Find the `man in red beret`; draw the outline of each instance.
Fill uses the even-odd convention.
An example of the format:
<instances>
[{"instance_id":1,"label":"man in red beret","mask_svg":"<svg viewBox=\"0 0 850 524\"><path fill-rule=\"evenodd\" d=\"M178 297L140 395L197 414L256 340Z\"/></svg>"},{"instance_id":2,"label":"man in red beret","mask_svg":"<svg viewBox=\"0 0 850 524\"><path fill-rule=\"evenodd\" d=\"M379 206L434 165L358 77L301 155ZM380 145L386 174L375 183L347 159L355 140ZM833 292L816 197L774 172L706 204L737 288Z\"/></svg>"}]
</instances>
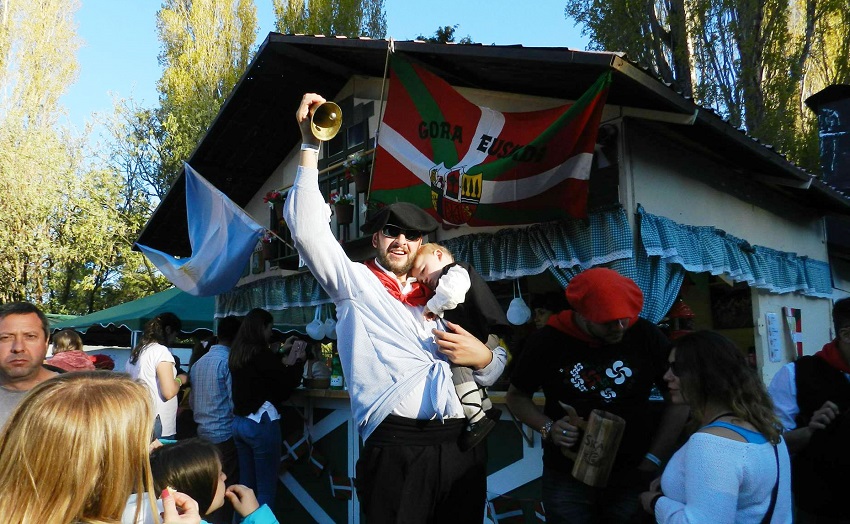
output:
<instances>
[{"instance_id":1,"label":"man in red beret","mask_svg":"<svg viewBox=\"0 0 850 524\"><path fill-rule=\"evenodd\" d=\"M610 269L594 268L578 274L567 284L566 297L572 309L551 316L546 325L529 337L512 376L507 398L508 407L520 421L539 430L544 447L542 489L547 523L627 522L639 509L638 495L659 472L663 463L670 455L687 417L686 408L667 404L658 425L651 409L650 396L653 385L663 389L667 386L662 378L667 368L668 341L656 326L638 316L643 306L643 294L635 282ZM572 478L573 461L562 454L562 448L577 448L580 434L564 405L586 420L594 409L605 410L626 420L625 431L606 487L592 487ZM545 405L542 414L534 405L532 397L541 387L545 395Z\"/></svg>"}]
</instances>

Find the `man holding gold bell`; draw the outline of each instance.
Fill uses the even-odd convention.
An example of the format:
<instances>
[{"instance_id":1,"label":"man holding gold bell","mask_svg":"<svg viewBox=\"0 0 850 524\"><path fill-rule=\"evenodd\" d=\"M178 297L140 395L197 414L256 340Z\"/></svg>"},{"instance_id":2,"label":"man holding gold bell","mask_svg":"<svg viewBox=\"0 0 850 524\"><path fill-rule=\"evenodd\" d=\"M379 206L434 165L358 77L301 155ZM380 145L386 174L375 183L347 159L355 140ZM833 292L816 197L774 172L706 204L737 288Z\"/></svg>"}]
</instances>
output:
<instances>
[{"instance_id":1,"label":"man holding gold bell","mask_svg":"<svg viewBox=\"0 0 850 524\"><path fill-rule=\"evenodd\" d=\"M671 454L687 417L687 408L665 404L659 423L649 398L654 384L663 390L669 344L657 326L638 316L643 306L643 294L635 282L610 269L593 268L576 275L566 287L566 297L572 308L552 316L544 327L530 336L513 374L506 401L511 412L522 422L539 431L544 446L542 492L547 523L582 523L627 522L640 511L638 496L661 471L662 464ZM595 409L596 420L616 421L620 425L616 435L606 429L607 425L591 424L584 433L580 428ZM536 408L532 397L541 387L545 395L545 405L542 413ZM606 440L615 436L620 442L618 451L607 452ZM594 468L608 477L601 478L579 474Z\"/></svg>"}]
</instances>

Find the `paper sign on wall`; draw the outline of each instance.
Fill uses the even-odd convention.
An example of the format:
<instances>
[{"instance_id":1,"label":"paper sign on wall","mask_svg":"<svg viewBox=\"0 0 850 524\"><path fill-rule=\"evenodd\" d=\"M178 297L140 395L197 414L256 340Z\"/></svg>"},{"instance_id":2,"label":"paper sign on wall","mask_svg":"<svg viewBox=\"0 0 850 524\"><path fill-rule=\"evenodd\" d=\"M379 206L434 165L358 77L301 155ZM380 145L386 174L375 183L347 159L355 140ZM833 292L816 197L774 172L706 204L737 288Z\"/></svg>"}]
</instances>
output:
<instances>
[{"instance_id":1,"label":"paper sign on wall","mask_svg":"<svg viewBox=\"0 0 850 524\"><path fill-rule=\"evenodd\" d=\"M781 340L782 336L780 328L780 324L778 316L776 313L765 313L768 348L769 360L772 362L781 362Z\"/></svg>"},{"instance_id":2,"label":"paper sign on wall","mask_svg":"<svg viewBox=\"0 0 850 524\"><path fill-rule=\"evenodd\" d=\"M796 359L803 356L802 322L801 317L801 309L788 307L783 307L783 314L786 320L786 325L789 332L790 338L796 349Z\"/></svg>"}]
</instances>

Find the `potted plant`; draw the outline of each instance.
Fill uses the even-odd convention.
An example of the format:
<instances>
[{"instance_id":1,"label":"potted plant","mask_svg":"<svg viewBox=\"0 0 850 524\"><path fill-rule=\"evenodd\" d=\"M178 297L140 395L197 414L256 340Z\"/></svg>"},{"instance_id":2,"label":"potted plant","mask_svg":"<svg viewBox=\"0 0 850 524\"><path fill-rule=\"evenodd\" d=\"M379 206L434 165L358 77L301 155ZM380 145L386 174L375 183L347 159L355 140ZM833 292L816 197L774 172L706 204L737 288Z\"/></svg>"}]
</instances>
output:
<instances>
[{"instance_id":1,"label":"potted plant","mask_svg":"<svg viewBox=\"0 0 850 524\"><path fill-rule=\"evenodd\" d=\"M273 255L272 242L274 241L274 237L270 231L266 231L263 236L261 240L262 246L263 259L266 261L270 261L273 259Z\"/></svg>"},{"instance_id":2,"label":"potted plant","mask_svg":"<svg viewBox=\"0 0 850 524\"><path fill-rule=\"evenodd\" d=\"M342 225L350 224L353 220L354 200L354 196L349 193L343 194L338 191L333 191L330 195L330 202L334 207L334 213L337 218L337 224Z\"/></svg>"},{"instance_id":3,"label":"potted plant","mask_svg":"<svg viewBox=\"0 0 850 524\"><path fill-rule=\"evenodd\" d=\"M354 182L356 192L359 193L367 192L369 188L370 176L369 169L371 162L364 151L359 151L348 156L344 163L346 180Z\"/></svg>"},{"instance_id":4,"label":"potted plant","mask_svg":"<svg viewBox=\"0 0 850 524\"><path fill-rule=\"evenodd\" d=\"M274 210L276 219L275 224L275 228L278 228L282 219L283 209L283 204L285 201L285 194L277 190L270 191L264 196L263 201L268 204L270 208Z\"/></svg>"}]
</instances>

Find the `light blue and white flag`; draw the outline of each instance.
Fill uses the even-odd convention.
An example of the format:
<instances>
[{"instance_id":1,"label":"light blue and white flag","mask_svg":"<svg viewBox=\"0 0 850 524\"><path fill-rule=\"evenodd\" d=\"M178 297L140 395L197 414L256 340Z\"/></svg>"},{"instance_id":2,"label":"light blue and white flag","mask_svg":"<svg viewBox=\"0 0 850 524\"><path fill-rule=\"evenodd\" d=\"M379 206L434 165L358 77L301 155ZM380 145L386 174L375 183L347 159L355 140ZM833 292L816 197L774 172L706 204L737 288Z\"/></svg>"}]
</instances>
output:
<instances>
[{"instance_id":1,"label":"light blue and white flag","mask_svg":"<svg viewBox=\"0 0 850 524\"><path fill-rule=\"evenodd\" d=\"M192 295L201 296L215 295L231 290L240 277L265 228L256 223L252 218L226 196L191 168L188 164L184 164L185 170L188 230L192 254L189 258L179 258L149 247L137 244L139 248L158 269L178 288Z\"/></svg>"}]
</instances>

